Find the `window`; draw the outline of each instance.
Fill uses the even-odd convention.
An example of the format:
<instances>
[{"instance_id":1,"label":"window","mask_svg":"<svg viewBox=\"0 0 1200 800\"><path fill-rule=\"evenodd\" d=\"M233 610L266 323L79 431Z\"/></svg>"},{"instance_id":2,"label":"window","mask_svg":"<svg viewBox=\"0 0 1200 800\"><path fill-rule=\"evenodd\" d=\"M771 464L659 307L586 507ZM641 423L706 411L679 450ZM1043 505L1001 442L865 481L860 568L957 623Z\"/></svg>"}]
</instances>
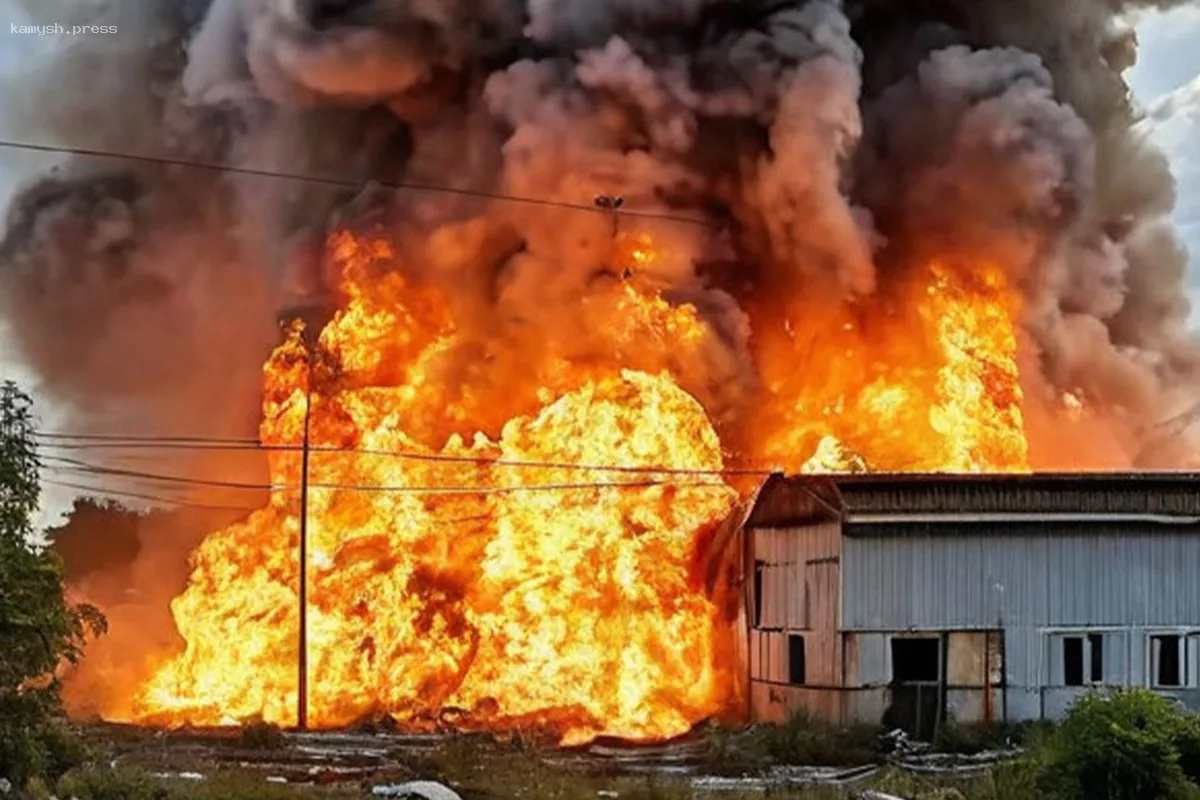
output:
<instances>
[{"instance_id":1,"label":"window","mask_svg":"<svg viewBox=\"0 0 1200 800\"><path fill-rule=\"evenodd\" d=\"M1161 688L1179 688L1184 686L1187 675L1187 664L1185 644L1185 637L1177 634L1151 636L1151 677L1153 686Z\"/></svg>"},{"instance_id":2,"label":"window","mask_svg":"<svg viewBox=\"0 0 1200 800\"><path fill-rule=\"evenodd\" d=\"M788 659L789 681L790 685L802 686L806 684L806 644L804 636L792 634L788 638Z\"/></svg>"},{"instance_id":3,"label":"window","mask_svg":"<svg viewBox=\"0 0 1200 800\"><path fill-rule=\"evenodd\" d=\"M1084 673L1083 669L1084 655L1084 638L1076 636L1063 638L1063 669L1064 685L1070 687L1079 687L1084 685Z\"/></svg>"},{"instance_id":4,"label":"window","mask_svg":"<svg viewBox=\"0 0 1200 800\"><path fill-rule=\"evenodd\" d=\"M891 640L892 667L893 681L899 683L938 683L941 675L941 644L939 638L920 638L898 637Z\"/></svg>"},{"instance_id":5,"label":"window","mask_svg":"<svg viewBox=\"0 0 1200 800\"><path fill-rule=\"evenodd\" d=\"M1097 634L1089 634L1088 639L1088 646L1090 653L1090 682L1093 684L1101 684L1105 681L1104 668L1104 639L1103 635Z\"/></svg>"},{"instance_id":6,"label":"window","mask_svg":"<svg viewBox=\"0 0 1200 800\"><path fill-rule=\"evenodd\" d=\"M1088 634L1062 637L1063 685L1070 687L1081 687L1086 685L1104 683L1104 636L1100 634Z\"/></svg>"}]
</instances>

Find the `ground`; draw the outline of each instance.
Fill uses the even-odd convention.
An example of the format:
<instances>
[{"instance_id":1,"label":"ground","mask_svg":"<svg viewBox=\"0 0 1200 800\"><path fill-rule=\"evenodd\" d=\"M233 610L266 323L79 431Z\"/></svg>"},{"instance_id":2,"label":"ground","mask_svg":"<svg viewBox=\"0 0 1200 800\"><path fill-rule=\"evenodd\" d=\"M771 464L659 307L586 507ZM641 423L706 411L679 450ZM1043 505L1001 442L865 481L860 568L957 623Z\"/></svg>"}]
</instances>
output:
<instances>
[{"instance_id":1,"label":"ground","mask_svg":"<svg viewBox=\"0 0 1200 800\"><path fill-rule=\"evenodd\" d=\"M912 800L1006 800L1033 796L1031 780L1016 760L971 769L969 759L958 758L959 768L974 774L955 776L946 773L944 759L927 755L908 759L904 767L888 764L874 732L835 732L816 726L731 732L714 728L666 745L638 747L599 743L583 749L562 750L523 736L500 741L484 736L450 735L409 736L393 733L285 734L264 725L243 730L161 732L96 724L83 730L97 765L67 778L59 793L85 800L271 800L368 797L375 787L411 780L436 780L450 786L466 800L612 798L631 800L682 800L701 797L728 800L756 797L839 800L872 788ZM840 767L823 770L779 765L784 762L842 763ZM802 786L817 779L842 785ZM968 749L978 749L989 742L980 740Z\"/></svg>"}]
</instances>

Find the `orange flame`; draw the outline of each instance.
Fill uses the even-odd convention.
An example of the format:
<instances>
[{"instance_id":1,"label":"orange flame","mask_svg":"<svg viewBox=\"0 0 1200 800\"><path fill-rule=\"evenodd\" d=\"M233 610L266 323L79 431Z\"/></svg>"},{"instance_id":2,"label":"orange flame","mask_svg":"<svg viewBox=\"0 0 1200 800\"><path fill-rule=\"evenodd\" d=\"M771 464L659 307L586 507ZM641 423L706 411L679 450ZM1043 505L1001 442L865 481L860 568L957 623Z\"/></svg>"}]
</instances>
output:
<instances>
[{"instance_id":1,"label":"orange flame","mask_svg":"<svg viewBox=\"0 0 1200 800\"><path fill-rule=\"evenodd\" d=\"M396 272L362 283L379 245L342 236L334 247L346 268L348 305L321 334L318 350L330 365L312 364L313 447L309 476L311 722L336 727L378 712L412 724L435 721L446 708L463 709L463 726L503 726L535 721L553 726L567 743L605 734L638 740L674 736L723 708L733 676L720 666L725 626L692 570L700 535L725 519L736 493L722 481L720 443L701 406L665 376L628 371L585 384L529 418L513 419L495 443L479 435L468 445L455 436L438 452L423 447L405 432L405 421L433 408L424 371L454 331L437 299L407 286ZM146 722L220 724L256 717L288 725L296 721L298 497L287 490L243 523L209 536L195 555L191 585L171 607L187 650L160 670L137 697L132 717ZM302 442L309 366L297 328L268 363L263 441L293 447ZM299 483L299 455L289 449L272 457L273 481L292 488ZM628 301L641 314L673 315L666 304L630 293ZM619 466L628 472L521 466L532 463ZM634 471L642 467L696 473L666 484L674 473Z\"/></svg>"},{"instance_id":2,"label":"orange flame","mask_svg":"<svg viewBox=\"0 0 1200 800\"><path fill-rule=\"evenodd\" d=\"M837 327L822 319L823 332L803 339L790 330L788 346L774 346L765 359L768 372L780 375L771 387L773 428L764 436L767 455L802 472L885 471L966 473L1028 471L1028 446L1025 434L1014 318L1019 310L1018 297L998 267L980 264L970 272L934 262L917 285L917 300L900 306L915 309L915 316L891 312L864 325L848 320ZM795 367L802 365L812 366L811 373Z\"/></svg>"},{"instance_id":3,"label":"orange flame","mask_svg":"<svg viewBox=\"0 0 1200 800\"><path fill-rule=\"evenodd\" d=\"M562 361L539 367L541 411L509 420L494 441L481 434L430 446L438 433L429 420L470 421L484 397L446 398L434 373L459 334L439 293L405 280L387 243L340 233L331 242L331 255L342 271L345 306L320 334L312 358L297 325L267 363L262 435L277 493L246 521L210 535L194 555L190 586L171 606L185 648L159 668L115 718L158 724L223 724L259 717L288 726L296 722L300 453L307 413L311 418L309 527L310 722L336 727L383 713L410 727L508 728L534 723L551 728L568 744L607 734L633 740L668 738L725 709L737 690L731 624L699 574L704 545L734 507L738 494L723 477L722 444L703 406L679 387L669 369L650 369L644 353L700 346L709 333L697 308L673 305L640 285L636 271L660 258L648 239L624 240L617 254L634 278L613 285L612 364L581 366ZM997 268L968 270L933 263L918 285L915 312L865 320L842 308L812 325L758 336L771 427L755 453L805 472L864 470L1006 471L1027 469L1014 326L1016 297Z\"/></svg>"}]
</instances>

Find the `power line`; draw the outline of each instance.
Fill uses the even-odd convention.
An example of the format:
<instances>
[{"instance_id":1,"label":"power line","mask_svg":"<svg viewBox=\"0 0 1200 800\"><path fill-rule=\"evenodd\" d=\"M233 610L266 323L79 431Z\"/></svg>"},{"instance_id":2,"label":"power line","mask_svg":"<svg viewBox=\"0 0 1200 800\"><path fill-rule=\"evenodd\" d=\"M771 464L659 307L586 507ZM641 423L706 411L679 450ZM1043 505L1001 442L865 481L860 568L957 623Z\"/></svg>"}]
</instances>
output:
<instances>
[{"instance_id":1,"label":"power line","mask_svg":"<svg viewBox=\"0 0 1200 800\"><path fill-rule=\"evenodd\" d=\"M255 507L229 506L203 503L171 498L166 498L155 495L96 487L75 483L45 478L40 481L44 484L87 493L91 496L97 497L104 496L114 496L186 507L220 510L252 512L259 509Z\"/></svg>"},{"instance_id":2,"label":"power line","mask_svg":"<svg viewBox=\"0 0 1200 800\"><path fill-rule=\"evenodd\" d=\"M117 434L83 434L34 432L33 437L41 439L70 441L99 442L169 443L209 443L224 444L259 445L259 440L248 438L228 438L190 435L182 436L152 436Z\"/></svg>"},{"instance_id":3,"label":"power line","mask_svg":"<svg viewBox=\"0 0 1200 800\"><path fill-rule=\"evenodd\" d=\"M550 491L572 491L606 489L633 489L662 487L687 488L729 488L726 484L713 481L696 481L647 480L635 481L523 484L515 486L397 486L330 483L310 483L310 488L318 490L369 492L447 496L501 495L523 492ZM54 471L106 477L116 477L163 482L201 487L267 491L272 493L298 491L298 488L272 484L254 484L205 480L131 470L112 469L67 459L68 466L49 465L43 468Z\"/></svg>"},{"instance_id":4,"label":"power line","mask_svg":"<svg viewBox=\"0 0 1200 800\"><path fill-rule=\"evenodd\" d=\"M49 456L46 460L61 462L67 465L59 467L49 465L49 469L83 472L87 474L115 477L124 477L158 481L183 485L216 488L277 491L287 488L280 485L218 481L172 475L167 475L108 467L104 467L73 459L53 456Z\"/></svg>"},{"instance_id":5,"label":"power line","mask_svg":"<svg viewBox=\"0 0 1200 800\"><path fill-rule=\"evenodd\" d=\"M493 467L635 474L695 476L766 477L778 470L766 469L712 469L619 465L584 464L565 462L534 461L405 451L395 451L310 445L309 452L320 453L390 457L421 462L459 464L466 464L483 468ZM86 450L91 449L137 449L290 452L302 452L303 445L275 445L254 443L253 440L188 438L184 437L125 437L125 441L117 441L123 437L97 435L97 442L71 443L50 443L39 445L45 449ZM73 439L85 436L40 434L41 438Z\"/></svg>"},{"instance_id":6,"label":"power line","mask_svg":"<svg viewBox=\"0 0 1200 800\"><path fill-rule=\"evenodd\" d=\"M231 173L245 176L288 180L338 188L359 189L368 184L397 191L414 191L444 194L587 212L609 216L614 214L614 209L585 204L476 190L409 182L357 181L218 164L171 157L124 153L85 148L44 145L0 139L0 148L60 155L70 155L132 161L207 171ZM674 222L709 228L718 228L717 224L706 220L663 213L620 209L621 217Z\"/></svg>"}]
</instances>

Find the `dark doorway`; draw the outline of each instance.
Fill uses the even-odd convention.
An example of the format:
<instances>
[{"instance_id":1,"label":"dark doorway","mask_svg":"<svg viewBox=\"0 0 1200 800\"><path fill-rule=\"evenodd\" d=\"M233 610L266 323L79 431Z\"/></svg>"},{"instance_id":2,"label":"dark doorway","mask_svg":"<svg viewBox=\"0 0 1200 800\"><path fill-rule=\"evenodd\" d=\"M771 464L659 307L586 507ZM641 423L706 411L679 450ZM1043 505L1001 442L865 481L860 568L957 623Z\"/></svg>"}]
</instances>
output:
<instances>
[{"instance_id":1,"label":"dark doorway","mask_svg":"<svg viewBox=\"0 0 1200 800\"><path fill-rule=\"evenodd\" d=\"M896 637L891 640L892 679L891 684L891 705L884 717L884 724L904 731L918 740L928 741L932 739L944 715L943 637Z\"/></svg>"}]
</instances>

